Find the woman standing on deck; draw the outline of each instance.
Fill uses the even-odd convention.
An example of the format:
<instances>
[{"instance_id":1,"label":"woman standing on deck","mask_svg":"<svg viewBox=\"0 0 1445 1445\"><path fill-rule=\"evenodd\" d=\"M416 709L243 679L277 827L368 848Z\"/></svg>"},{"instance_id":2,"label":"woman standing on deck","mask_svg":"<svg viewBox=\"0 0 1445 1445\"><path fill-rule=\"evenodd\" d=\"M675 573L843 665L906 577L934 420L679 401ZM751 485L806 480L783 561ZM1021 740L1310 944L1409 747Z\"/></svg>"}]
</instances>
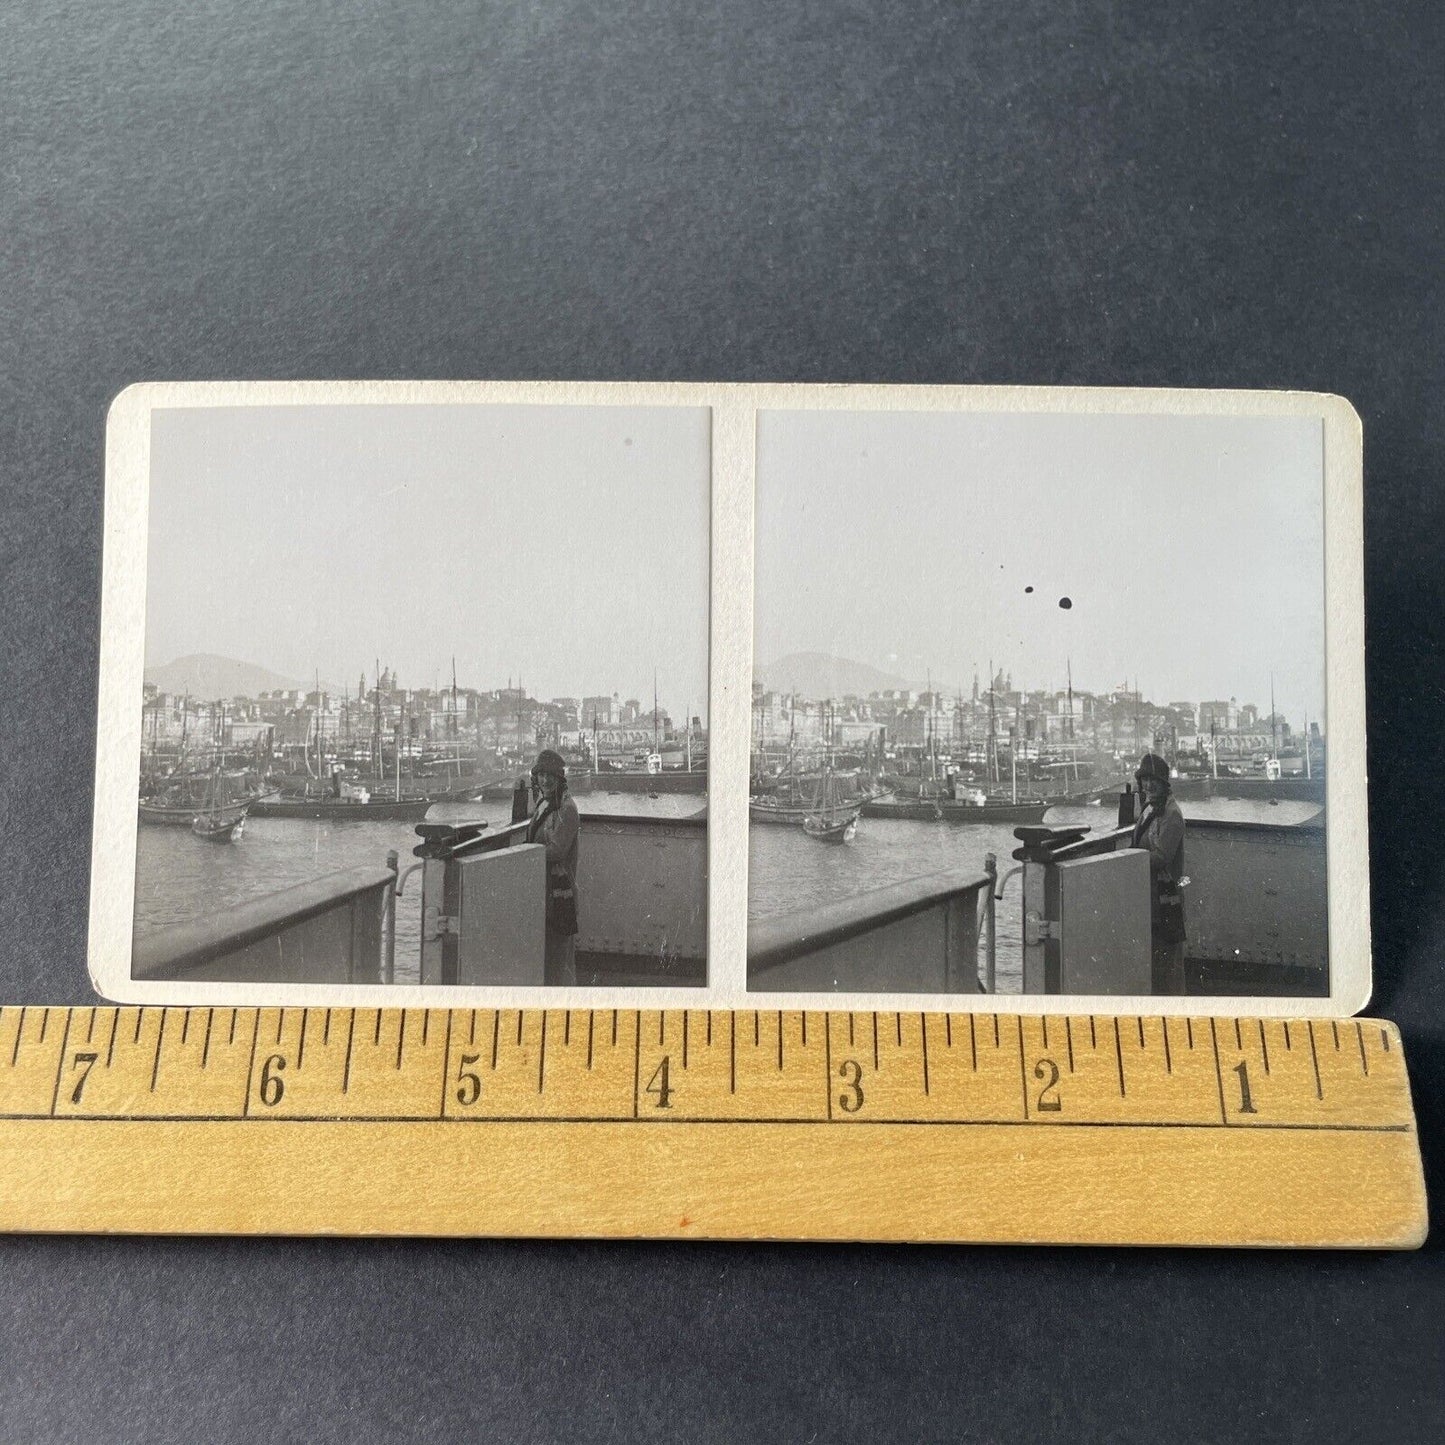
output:
<instances>
[{"instance_id":1,"label":"woman standing on deck","mask_svg":"<svg viewBox=\"0 0 1445 1445\"><path fill-rule=\"evenodd\" d=\"M580 820L576 806L567 788L565 763L559 754L549 749L541 751L530 773L535 802L527 833L527 841L545 846L547 864L545 934L544 982L549 985L576 985L575 936L577 932L577 904L575 886L579 849Z\"/></svg>"},{"instance_id":2,"label":"woman standing on deck","mask_svg":"<svg viewBox=\"0 0 1445 1445\"><path fill-rule=\"evenodd\" d=\"M1185 823L1181 810L1171 794L1170 769L1164 758L1151 752L1144 756L1135 776L1146 804L1134 827L1130 846L1148 850L1150 860L1152 948L1152 994L1178 996L1187 993L1184 965L1185 929L1181 888L1183 883Z\"/></svg>"}]
</instances>

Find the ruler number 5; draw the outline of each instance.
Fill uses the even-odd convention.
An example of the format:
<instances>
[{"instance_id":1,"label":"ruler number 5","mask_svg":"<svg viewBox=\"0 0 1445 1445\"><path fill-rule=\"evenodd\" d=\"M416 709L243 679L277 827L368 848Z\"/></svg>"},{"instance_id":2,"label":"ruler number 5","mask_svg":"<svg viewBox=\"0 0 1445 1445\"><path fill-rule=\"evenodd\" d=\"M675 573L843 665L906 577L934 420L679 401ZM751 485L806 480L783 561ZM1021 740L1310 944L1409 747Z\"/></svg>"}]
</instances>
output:
<instances>
[{"instance_id":1,"label":"ruler number 5","mask_svg":"<svg viewBox=\"0 0 1445 1445\"><path fill-rule=\"evenodd\" d=\"M479 1053L464 1053L461 1057L457 1079L458 1085L455 1095L458 1103L464 1106L469 1106L477 1103L482 1091L482 1083L479 1075L466 1067L478 1062L480 1057Z\"/></svg>"},{"instance_id":2,"label":"ruler number 5","mask_svg":"<svg viewBox=\"0 0 1445 1445\"><path fill-rule=\"evenodd\" d=\"M1045 1081L1039 1092L1035 1107L1040 1112L1061 1112L1061 1100L1056 1091L1059 1078L1059 1070L1055 1061L1047 1057L1042 1057L1036 1064L1032 1073L1036 1079ZM1049 1097L1052 1090L1053 1096Z\"/></svg>"}]
</instances>

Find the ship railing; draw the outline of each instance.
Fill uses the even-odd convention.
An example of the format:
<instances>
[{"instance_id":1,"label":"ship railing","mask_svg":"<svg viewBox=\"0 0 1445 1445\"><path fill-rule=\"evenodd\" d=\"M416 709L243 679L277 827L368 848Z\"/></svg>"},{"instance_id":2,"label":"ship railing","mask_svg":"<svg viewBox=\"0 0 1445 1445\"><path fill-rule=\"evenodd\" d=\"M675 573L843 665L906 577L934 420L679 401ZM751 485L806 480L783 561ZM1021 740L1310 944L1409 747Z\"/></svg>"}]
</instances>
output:
<instances>
[{"instance_id":1,"label":"ship railing","mask_svg":"<svg viewBox=\"0 0 1445 1445\"><path fill-rule=\"evenodd\" d=\"M282 979L323 983L382 984L394 977L396 854L391 853L386 867L360 866L339 871L134 940L132 952L132 978L148 980L267 982Z\"/></svg>"},{"instance_id":2,"label":"ship railing","mask_svg":"<svg viewBox=\"0 0 1445 1445\"><path fill-rule=\"evenodd\" d=\"M757 991L971 993L992 992L995 981L994 889L996 866L978 874L949 871L909 880L750 924L748 939L748 987ZM980 975L980 937L984 939L983 971Z\"/></svg>"}]
</instances>

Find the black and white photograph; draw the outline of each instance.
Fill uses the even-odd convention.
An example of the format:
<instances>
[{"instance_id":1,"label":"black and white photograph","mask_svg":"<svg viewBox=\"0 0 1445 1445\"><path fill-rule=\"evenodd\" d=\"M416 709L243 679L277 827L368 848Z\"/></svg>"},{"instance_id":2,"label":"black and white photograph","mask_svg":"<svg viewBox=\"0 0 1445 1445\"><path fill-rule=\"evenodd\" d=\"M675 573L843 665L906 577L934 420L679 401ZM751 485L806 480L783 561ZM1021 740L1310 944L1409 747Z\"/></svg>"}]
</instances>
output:
<instances>
[{"instance_id":1,"label":"black and white photograph","mask_svg":"<svg viewBox=\"0 0 1445 1445\"><path fill-rule=\"evenodd\" d=\"M132 982L366 985L697 987L706 984L710 419L706 408L555 404L397 405L159 406L149 415L143 681L133 700L138 731Z\"/></svg>"},{"instance_id":2,"label":"black and white photograph","mask_svg":"<svg viewBox=\"0 0 1445 1445\"><path fill-rule=\"evenodd\" d=\"M1327 669L1327 516L1322 415L1024 414L775 409L758 412L749 855L750 990L934 995L1327 998L1332 992L1326 801L1334 760Z\"/></svg>"}]
</instances>

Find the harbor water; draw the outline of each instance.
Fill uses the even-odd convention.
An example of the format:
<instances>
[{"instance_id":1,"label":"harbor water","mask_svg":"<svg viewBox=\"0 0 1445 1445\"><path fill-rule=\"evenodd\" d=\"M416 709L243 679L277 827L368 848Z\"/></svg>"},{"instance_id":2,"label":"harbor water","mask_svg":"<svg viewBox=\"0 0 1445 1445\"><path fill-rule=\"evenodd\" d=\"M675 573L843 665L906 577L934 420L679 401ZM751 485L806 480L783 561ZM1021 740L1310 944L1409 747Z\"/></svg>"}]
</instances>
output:
<instances>
[{"instance_id":1,"label":"harbor water","mask_svg":"<svg viewBox=\"0 0 1445 1445\"><path fill-rule=\"evenodd\" d=\"M973 824L862 818L853 841L842 847L821 845L797 829L774 824L753 824L750 829L749 919L771 918L804 907L839 901L865 891L944 871L982 872L986 853L996 855L1000 878L1015 865L1011 856L1018 844L1012 823ZM1319 812L1318 806L1308 803L1215 799L1180 803L1185 818L1269 823L1279 825L1302 823ZM1001 994L1022 992L1022 914L1019 878L1010 879L996 915L996 987ZM1075 825L1106 832L1116 826L1117 812L1112 798L1097 806L1052 807L1043 820L1049 826Z\"/></svg>"},{"instance_id":2,"label":"harbor water","mask_svg":"<svg viewBox=\"0 0 1445 1445\"><path fill-rule=\"evenodd\" d=\"M413 822L248 818L241 838L225 846L204 842L184 827L140 825L138 832L134 929L138 937L172 925L191 922L225 908L274 893L338 870L359 866L384 867L388 850L396 850L402 871L415 861L411 851L419 842ZM578 799L582 817L600 814L673 818L692 816L702 810L704 799L696 795L640 795L599 791ZM411 983L419 979L421 878L419 871L407 881L397 907L396 981ZM435 803L426 816L432 821L458 822L483 819L496 826L511 822L511 802Z\"/></svg>"},{"instance_id":3,"label":"harbor water","mask_svg":"<svg viewBox=\"0 0 1445 1445\"><path fill-rule=\"evenodd\" d=\"M139 826L134 924L139 937L339 870L356 866L383 867L389 850L395 850L404 870L418 841L412 823L250 818L241 839L225 847L206 843L182 827ZM984 825L864 818L850 844L839 846L820 845L797 827L758 823L750 827L749 918L761 919L836 901L906 880L945 871L982 871L986 853L996 854L1001 875L1012 867L1013 824ZM1296 824L1319 812L1313 804L1217 799L1181 803L1186 818ZM588 813L672 818L693 816L703 804L697 796L594 793L579 800L584 825ZM1021 987L1021 913L1018 879L1011 880L997 914L997 971L999 992L1018 992ZM420 873L409 879L397 910L396 976L399 983L416 981L420 948ZM509 802L436 804L427 816L434 821L485 819L497 826L511 821ZM1114 825L1112 802L1097 806L1051 809L1044 822L1106 830Z\"/></svg>"}]
</instances>

